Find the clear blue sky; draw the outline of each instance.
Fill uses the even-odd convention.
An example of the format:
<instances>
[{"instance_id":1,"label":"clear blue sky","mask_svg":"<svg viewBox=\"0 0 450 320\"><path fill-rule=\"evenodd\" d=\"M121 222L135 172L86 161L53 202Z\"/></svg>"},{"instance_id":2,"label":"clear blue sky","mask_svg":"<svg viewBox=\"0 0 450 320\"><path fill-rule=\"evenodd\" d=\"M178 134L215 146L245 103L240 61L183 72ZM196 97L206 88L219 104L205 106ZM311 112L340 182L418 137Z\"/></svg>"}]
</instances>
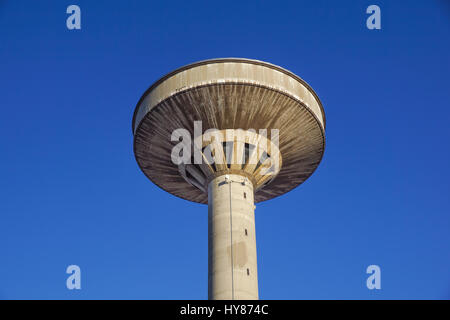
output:
<instances>
[{"instance_id":1,"label":"clear blue sky","mask_svg":"<svg viewBox=\"0 0 450 320\"><path fill-rule=\"evenodd\" d=\"M0 299L207 299L207 207L174 197L151 183L139 170L132 151L131 121L134 108L142 93L163 74L188 63L215 57L241 57L263 60L285 67L305 79L321 97L327 117L327 145L322 163L309 180L294 191L257 206L256 216L260 298L267 299L408 299L450 298L450 159L449 142L450 6L447 1L201 1L0 1L0 171ZM82 290L67 291L65 267L74 263L82 267ZM72 3L81 6L81 30L69 31L66 27L66 7ZM381 266L381 291L366 289L366 266L373 264ZM382 30L367 30L365 9L372 4L380 5Z\"/></svg>"}]
</instances>

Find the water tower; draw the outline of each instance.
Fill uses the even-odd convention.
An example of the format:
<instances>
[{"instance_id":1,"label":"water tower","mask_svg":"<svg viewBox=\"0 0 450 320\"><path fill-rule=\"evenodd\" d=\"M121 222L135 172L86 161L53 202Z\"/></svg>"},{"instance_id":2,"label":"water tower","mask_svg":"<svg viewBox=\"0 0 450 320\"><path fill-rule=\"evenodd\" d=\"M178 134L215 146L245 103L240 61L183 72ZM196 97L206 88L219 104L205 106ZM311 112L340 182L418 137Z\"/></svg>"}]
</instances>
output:
<instances>
[{"instance_id":1,"label":"water tower","mask_svg":"<svg viewBox=\"0 0 450 320\"><path fill-rule=\"evenodd\" d=\"M179 68L156 81L143 95L136 106L132 123L136 161L143 172L151 181L169 193L187 200L208 205L208 299L258 299L257 263L254 203L268 200L286 193L304 182L318 166L323 156L325 144L325 117L322 105L317 95L306 82L291 72L273 64L255 60L235 58L204 60Z\"/></svg>"}]
</instances>

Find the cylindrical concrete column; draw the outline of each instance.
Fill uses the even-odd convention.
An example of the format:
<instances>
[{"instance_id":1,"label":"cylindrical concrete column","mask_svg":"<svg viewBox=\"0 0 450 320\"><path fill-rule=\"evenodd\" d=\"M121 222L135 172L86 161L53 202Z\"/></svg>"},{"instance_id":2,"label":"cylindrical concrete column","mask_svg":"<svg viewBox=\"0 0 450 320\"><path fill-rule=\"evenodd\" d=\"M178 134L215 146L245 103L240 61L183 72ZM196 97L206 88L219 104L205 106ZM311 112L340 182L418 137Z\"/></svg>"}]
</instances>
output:
<instances>
[{"instance_id":1,"label":"cylindrical concrete column","mask_svg":"<svg viewBox=\"0 0 450 320\"><path fill-rule=\"evenodd\" d=\"M210 182L208 186L208 248L209 252L208 267L208 291L209 299L222 300L231 300L235 299L248 300L258 299L257 262L254 208L254 192L252 183L246 177L236 174L229 174L217 177Z\"/></svg>"}]
</instances>

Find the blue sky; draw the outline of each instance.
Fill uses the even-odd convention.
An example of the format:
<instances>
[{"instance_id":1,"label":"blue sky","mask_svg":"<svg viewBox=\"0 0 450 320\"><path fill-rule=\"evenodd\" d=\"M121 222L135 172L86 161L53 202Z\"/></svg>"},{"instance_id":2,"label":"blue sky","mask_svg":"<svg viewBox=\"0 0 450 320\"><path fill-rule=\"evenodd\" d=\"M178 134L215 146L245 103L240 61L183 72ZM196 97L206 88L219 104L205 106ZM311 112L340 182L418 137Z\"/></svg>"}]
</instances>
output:
<instances>
[{"instance_id":1,"label":"blue sky","mask_svg":"<svg viewBox=\"0 0 450 320\"><path fill-rule=\"evenodd\" d=\"M174 197L149 182L135 163L132 147L131 121L134 108L142 93L159 77L182 65L204 59L220 57L242 57L268 61L288 69L305 79L321 97L327 117L327 145L322 164L305 184L278 198L257 205L256 217L260 299L450 299L450 252L449 143L450 5L445 1L201 1L0 1L0 151L0 299L207 299L207 207ZM82 290L67 290L65 268L72 264L80 265ZM373 263L381 267L381 290L367 290L365 269ZM73 3L81 7L81 30L66 29L66 7ZM381 9L381 30L367 30L365 8L376 3Z\"/></svg>"}]
</instances>

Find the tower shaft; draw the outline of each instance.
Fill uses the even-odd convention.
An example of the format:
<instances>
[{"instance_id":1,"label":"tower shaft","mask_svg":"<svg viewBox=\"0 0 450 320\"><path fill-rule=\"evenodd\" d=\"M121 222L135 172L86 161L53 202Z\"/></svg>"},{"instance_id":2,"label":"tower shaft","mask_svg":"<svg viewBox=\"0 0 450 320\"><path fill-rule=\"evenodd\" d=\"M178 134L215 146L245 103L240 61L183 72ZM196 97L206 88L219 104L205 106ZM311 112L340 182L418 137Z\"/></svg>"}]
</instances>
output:
<instances>
[{"instance_id":1,"label":"tower shaft","mask_svg":"<svg viewBox=\"0 0 450 320\"><path fill-rule=\"evenodd\" d=\"M209 299L222 300L249 300L258 299L257 260L254 209L254 195L253 184L241 174L226 174L214 178L208 185L208 293Z\"/></svg>"}]
</instances>

